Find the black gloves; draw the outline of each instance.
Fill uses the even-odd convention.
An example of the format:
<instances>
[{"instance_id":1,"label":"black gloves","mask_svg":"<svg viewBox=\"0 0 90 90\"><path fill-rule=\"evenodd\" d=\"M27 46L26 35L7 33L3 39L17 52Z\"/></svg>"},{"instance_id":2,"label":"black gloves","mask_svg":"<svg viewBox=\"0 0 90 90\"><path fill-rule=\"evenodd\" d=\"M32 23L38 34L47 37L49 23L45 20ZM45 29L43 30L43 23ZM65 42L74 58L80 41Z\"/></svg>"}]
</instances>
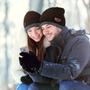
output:
<instances>
[{"instance_id":1,"label":"black gloves","mask_svg":"<svg viewBox=\"0 0 90 90\"><path fill-rule=\"evenodd\" d=\"M32 52L26 53L28 52L22 52L19 54L23 57L19 57L19 59L20 65L21 65L23 69L29 72L33 72L37 71L40 67L41 63L37 58L35 54Z\"/></svg>"},{"instance_id":2,"label":"black gloves","mask_svg":"<svg viewBox=\"0 0 90 90\"><path fill-rule=\"evenodd\" d=\"M28 85L33 82L31 78L30 79L29 75L25 75L27 76L22 76L21 78L21 82Z\"/></svg>"}]
</instances>

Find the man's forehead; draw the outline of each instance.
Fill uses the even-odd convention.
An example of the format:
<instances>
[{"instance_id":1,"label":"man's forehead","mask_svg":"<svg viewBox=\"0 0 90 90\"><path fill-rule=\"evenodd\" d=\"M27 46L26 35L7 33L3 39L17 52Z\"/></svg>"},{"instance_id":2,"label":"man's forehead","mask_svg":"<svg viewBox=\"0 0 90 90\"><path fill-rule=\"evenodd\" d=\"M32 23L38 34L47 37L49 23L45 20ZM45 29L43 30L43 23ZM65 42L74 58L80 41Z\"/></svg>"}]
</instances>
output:
<instances>
[{"instance_id":1,"label":"man's forehead","mask_svg":"<svg viewBox=\"0 0 90 90\"><path fill-rule=\"evenodd\" d=\"M51 23L46 21L46 22L41 23L40 26L46 26L51 24Z\"/></svg>"},{"instance_id":2,"label":"man's forehead","mask_svg":"<svg viewBox=\"0 0 90 90\"><path fill-rule=\"evenodd\" d=\"M45 27L49 25L47 24L42 24L41 27Z\"/></svg>"}]
</instances>

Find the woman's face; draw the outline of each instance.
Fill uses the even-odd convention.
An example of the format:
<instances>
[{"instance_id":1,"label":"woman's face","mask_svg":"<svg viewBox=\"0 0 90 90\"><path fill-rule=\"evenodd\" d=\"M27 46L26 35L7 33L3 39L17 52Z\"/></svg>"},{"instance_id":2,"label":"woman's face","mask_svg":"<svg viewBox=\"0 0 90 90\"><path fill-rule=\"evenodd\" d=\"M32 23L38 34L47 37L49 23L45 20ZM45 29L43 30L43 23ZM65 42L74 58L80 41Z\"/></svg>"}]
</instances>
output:
<instances>
[{"instance_id":1,"label":"woman's face","mask_svg":"<svg viewBox=\"0 0 90 90\"><path fill-rule=\"evenodd\" d=\"M28 36L33 40L36 42L39 42L41 39L43 35L41 30L40 27L34 26L30 28L27 30L27 32Z\"/></svg>"}]
</instances>

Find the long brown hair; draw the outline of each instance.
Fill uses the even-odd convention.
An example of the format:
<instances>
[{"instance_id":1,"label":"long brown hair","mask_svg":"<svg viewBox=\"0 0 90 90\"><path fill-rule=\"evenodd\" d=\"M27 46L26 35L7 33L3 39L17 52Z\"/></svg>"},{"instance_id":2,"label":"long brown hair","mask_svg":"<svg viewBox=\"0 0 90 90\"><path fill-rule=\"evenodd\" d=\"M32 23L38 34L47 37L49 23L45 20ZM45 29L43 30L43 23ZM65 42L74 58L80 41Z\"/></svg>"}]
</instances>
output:
<instances>
[{"instance_id":1,"label":"long brown hair","mask_svg":"<svg viewBox=\"0 0 90 90\"><path fill-rule=\"evenodd\" d=\"M38 58L38 60L42 61L44 57L44 46L43 45L44 35L39 42L36 42L33 40L27 35L27 42L29 50L31 50Z\"/></svg>"}]
</instances>

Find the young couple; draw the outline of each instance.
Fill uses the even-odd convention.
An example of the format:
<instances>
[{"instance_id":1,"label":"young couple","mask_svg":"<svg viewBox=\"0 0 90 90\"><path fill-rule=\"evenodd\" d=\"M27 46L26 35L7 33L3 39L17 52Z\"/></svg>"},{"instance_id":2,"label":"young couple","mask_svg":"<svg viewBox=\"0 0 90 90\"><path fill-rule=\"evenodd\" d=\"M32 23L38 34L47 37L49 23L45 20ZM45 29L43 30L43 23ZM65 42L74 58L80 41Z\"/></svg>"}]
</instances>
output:
<instances>
[{"instance_id":1,"label":"young couple","mask_svg":"<svg viewBox=\"0 0 90 90\"><path fill-rule=\"evenodd\" d=\"M24 25L27 35L27 40L29 51L29 53L25 52L21 52L20 55L19 60L20 64L27 75L22 77L21 78L22 83L19 85L18 84L17 90L81 90L79 89L86 90L90 90L90 75L89 71L90 67L90 43L88 38L85 34L85 31L82 30L76 31L72 29L68 29L65 24L65 19L64 15L65 11L63 8L59 7L53 7L46 9L41 15L38 13L34 11L31 11L27 12L24 18Z\"/></svg>"}]
</instances>

